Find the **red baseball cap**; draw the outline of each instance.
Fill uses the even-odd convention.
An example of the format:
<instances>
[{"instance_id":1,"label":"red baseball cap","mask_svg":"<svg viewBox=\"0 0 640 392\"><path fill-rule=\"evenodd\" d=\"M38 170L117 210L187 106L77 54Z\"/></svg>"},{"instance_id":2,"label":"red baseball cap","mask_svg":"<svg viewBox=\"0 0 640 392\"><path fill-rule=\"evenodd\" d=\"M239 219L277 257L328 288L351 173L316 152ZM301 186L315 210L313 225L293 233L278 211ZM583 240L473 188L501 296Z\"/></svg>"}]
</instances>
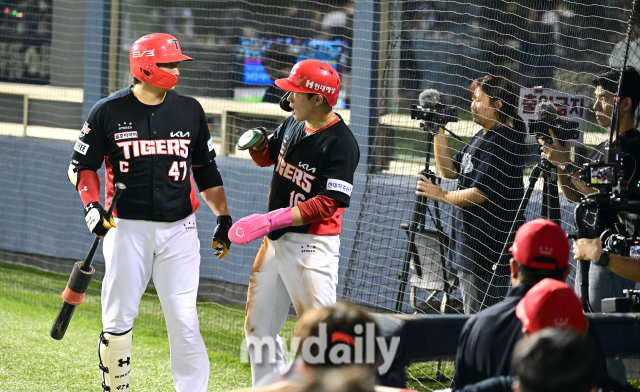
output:
<instances>
[{"instance_id":1,"label":"red baseball cap","mask_svg":"<svg viewBox=\"0 0 640 392\"><path fill-rule=\"evenodd\" d=\"M516 233L514 243L509 249L512 253L514 258L523 265L533 268L547 270L554 270L565 268L569 261L569 244L565 233L561 227L555 223L546 219L540 218L528 222L521 226Z\"/></svg>"},{"instance_id":2,"label":"red baseball cap","mask_svg":"<svg viewBox=\"0 0 640 392\"><path fill-rule=\"evenodd\" d=\"M530 334L534 333L545 328L572 328L579 333L583 333L586 329L587 323L583 310L582 304L571 287L564 283L547 277L533 287L529 291L518 304L516 310L516 315L521 321L527 333Z\"/></svg>"}]
</instances>

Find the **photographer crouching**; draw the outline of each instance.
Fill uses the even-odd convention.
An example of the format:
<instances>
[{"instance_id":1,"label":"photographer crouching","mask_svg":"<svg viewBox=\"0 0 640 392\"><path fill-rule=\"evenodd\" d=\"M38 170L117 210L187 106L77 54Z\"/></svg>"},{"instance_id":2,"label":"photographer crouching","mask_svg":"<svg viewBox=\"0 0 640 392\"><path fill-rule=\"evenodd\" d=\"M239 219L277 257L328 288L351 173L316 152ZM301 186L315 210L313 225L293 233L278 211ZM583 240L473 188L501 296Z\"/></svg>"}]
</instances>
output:
<instances>
[{"instance_id":1,"label":"photographer crouching","mask_svg":"<svg viewBox=\"0 0 640 392\"><path fill-rule=\"evenodd\" d=\"M619 92L619 119L617 132L613 132L613 142L610 147L608 140L599 144L589 157L593 165L602 161L607 148L619 148L623 154L630 154L623 161L622 167L625 181L640 181L640 132L634 127L634 113L640 101L640 74L632 67L627 67L624 72ZM603 251L599 253L592 250L594 243L601 240L598 238L591 240L580 239L574 243L574 249L580 250L580 257L590 257L599 263L592 265L589 271L589 299L594 312L601 312L601 299L612 297L622 297L624 289L631 289L635 286L634 282L614 273L605 267L607 254ZM570 160L569 143L562 143L550 129L553 140L552 145L540 139L542 157L558 168L558 181L561 191L568 200L576 202L582 197L598 191L580 179L579 169ZM598 75L593 81L596 102L593 107L598 124L605 129L617 130L611 127L616 93L621 75L619 70L609 70ZM598 237L605 229L613 226L617 221L616 212L603 210L599 215L591 211L584 216L584 222L594 237Z\"/></svg>"}]
</instances>

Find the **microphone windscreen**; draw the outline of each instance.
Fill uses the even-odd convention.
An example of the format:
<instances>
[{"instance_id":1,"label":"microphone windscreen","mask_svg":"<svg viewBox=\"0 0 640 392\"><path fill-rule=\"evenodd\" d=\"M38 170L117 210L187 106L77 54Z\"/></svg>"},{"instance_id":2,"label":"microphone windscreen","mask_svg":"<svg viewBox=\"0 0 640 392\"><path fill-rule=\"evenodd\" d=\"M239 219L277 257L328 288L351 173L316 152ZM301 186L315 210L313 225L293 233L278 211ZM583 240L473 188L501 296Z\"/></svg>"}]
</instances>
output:
<instances>
[{"instance_id":1,"label":"microphone windscreen","mask_svg":"<svg viewBox=\"0 0 640 392\"><path fill-rule=\"evenodd\" d=\"M557 117L557 109L555 105L551 102L547 100L541 100L536 106L534 112L538 121L542 121L550 125Z\"/></svg>"},{"instance_id":2,"label":"microphone windscreen","mask_svg":"<svg viewBox=\"0 0 640 392\"><path fill-rule=\"evenodd\" d=\"M420 93L419 98L419 102L420 106L424 106L428 103L438 103L440 100L440 95L438 91L434 89L427 89Z\"/></svg>"}]
</instances>

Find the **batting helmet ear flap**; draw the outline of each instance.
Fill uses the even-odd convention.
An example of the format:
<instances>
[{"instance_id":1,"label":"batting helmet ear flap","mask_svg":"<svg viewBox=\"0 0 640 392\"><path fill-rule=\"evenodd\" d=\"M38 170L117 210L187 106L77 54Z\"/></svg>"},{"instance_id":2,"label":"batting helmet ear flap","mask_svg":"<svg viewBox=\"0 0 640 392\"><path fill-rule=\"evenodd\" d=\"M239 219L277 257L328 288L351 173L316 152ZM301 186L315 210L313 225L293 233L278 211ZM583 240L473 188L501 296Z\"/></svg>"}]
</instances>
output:
<instances>
[{"instance_id":1,"label":"batting helmet ear flap","mask_svg":"<svg viewBox=\"0 0 640 392\"><path fill-rule=\"evenodd\" d=\"M287 91L284 96L280 99L279 106L280 104L281 109L287 112L292 112L292 108L290 107L290 103L288 100L289 95L290 97L291 92L289 91Z\"/></svg>"}]
</instances>

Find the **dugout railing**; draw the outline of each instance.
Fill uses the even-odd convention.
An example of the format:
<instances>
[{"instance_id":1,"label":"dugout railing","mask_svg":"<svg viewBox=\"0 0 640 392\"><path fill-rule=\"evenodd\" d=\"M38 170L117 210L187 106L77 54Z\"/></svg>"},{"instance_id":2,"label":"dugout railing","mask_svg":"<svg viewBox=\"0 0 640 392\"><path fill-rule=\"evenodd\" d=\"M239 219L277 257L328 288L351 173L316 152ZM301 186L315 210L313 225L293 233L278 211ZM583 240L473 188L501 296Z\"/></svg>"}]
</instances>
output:
<instances>
[{"instance_id":1,"label":"dugout railing","mask_svg":"<svg viewBox=\"0 0 640 392\"><path fill-rule=\"evenodd\" d=\"M393 337L400 337L399 347L393 363L387 373L381 377L381 383L387 386L401 388L406 386L407 367L413 363L434 361L447 359L451 360L455 359L458 339L463 326L470 316L463 315L375 315L376 320L380 327L388 343ZM586 315L589 321L589 327L595 334L604 351L605 357L640 358L640 314L635 313L621 314L614 314L590 313Z\"/></svg>"}]
</instances>

